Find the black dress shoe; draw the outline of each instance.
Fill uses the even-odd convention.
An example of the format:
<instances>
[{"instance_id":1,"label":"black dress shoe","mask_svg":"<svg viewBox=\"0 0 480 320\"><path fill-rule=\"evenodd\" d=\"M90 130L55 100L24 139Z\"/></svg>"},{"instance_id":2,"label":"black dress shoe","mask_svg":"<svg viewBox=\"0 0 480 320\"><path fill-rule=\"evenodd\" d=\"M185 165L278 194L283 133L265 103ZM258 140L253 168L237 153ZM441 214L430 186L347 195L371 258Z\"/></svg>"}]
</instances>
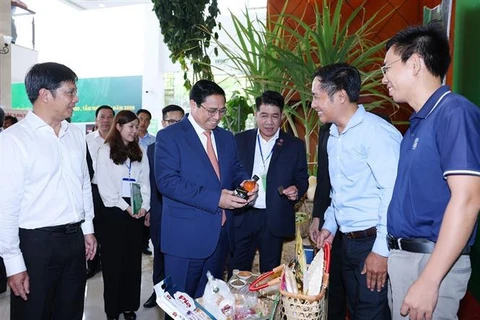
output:
<instances>
[{"instance_id":1,"label":"black dress shoe","mask_svg":"<svg viewBox=\"0 0 480 320\"><path fill-rule=\"evenodd\" d=\"M148 255L148 256L152 255L152 251L147 247L143 250L143 254Z\"/></svg>"},{"instance_id":2,"label":"black dress shoe","mask_svg":"<svg viewBox=\"0 0 480 320\"><path fill-rule=\"evenodd\" d=\"M127 311L123 312L123 313L125 320L135 320L136 318L136 313L132 311Z\"/></svg>"},{"instance_id":3,"label":"black dress shoe","mask_svg":"<svg viewBox=\"0 0 480 320\"><path fill-rule=\"evenodd\" d=\"M111 317L107 316L107 320L118 320L118 317Z\"/></svg>"},{"instance_id":4,"label":"black dress shoe","mask_svg":"<svg viewBox=\"0 0 480 320\"><path fill-rule=\"evenodd\" d=\"M154 291L151 296L148 299L143 305L143 307L147 308L151 308L156 306L157 305L156 300L156 294Z\"/></svg>"}]
</instances>

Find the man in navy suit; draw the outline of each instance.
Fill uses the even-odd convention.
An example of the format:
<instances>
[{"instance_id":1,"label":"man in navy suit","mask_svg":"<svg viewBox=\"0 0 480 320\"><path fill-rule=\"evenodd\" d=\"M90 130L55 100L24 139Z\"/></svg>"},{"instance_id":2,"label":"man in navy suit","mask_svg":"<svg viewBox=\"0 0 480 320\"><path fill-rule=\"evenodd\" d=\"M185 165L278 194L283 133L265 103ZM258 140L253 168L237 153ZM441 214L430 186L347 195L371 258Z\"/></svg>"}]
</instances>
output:
<instances>
[{"instance_id":1,"label":"man in navy suit","mask_svg":"<svg viewBox=\"0 0 480 320\"><path fill-rule=\"evenodd\" d=\"M147 146L147 154L149 162L150 172L151 197L150 202L151 209L147 214L145 220L149 227L150 235L154 249L153 274L153 284L155 285L165 278L164 256L160 249L160 232L162 208L162 195L158 191L156 186L154 166L155 160L155 145L154 143ZM162 109L162 125L164 128L180 121L184 116L184 110L178 105L171 104ZM155 290L143 305L146 308L152 308L157 305Z\"/></svg>"},{"instance_id":2,"label":"man in navy suit","mask_svg":"<svg viewBox=\"0 0 480 320\"><path fill-rule=\"evenodd\" d=\"M190 103L191 113L177 124L166 128L157 134L155 154L155 175L158 189L163 195L161 234L161 249L164 254L166 276L170 275L178 290L188 293L192 297L197 298L203 295L207 279L206 274L209 270L215 278L222 278L228 252L233 246L232 234L233 230L232 220L234 216L230 210L246 206L256 196L256 189L246 200L235 196L232 191L249 177L238 160L234 137L231 133L217 126L225 112L225 91L215 83L207 80L200 80L190 90Z\"/></svg>"},{"instance_id":3,"label":"man in navy suit","mask_svg":"<svg viewBox=\"0 0 480 320\"><path fill-rule=\"evenodd\" d=\"M253 206L234 216L235 230L235 249L230 268L244 270L251 270L254 257L258 247L260 257L260 269L262 273L271 270L280 264L284 238L291 237L295 235L295 214L294 205L305 193L308 187L308 177L305 145L303 141L291 135L280 130L284 101L280 93L273 91L265 91L260 97L256 98L256 123L258 128L239 133L235 137L239 151L239 159L249 174L255 174L260 178L258 196Z\"/></svg>"}]
</instances>

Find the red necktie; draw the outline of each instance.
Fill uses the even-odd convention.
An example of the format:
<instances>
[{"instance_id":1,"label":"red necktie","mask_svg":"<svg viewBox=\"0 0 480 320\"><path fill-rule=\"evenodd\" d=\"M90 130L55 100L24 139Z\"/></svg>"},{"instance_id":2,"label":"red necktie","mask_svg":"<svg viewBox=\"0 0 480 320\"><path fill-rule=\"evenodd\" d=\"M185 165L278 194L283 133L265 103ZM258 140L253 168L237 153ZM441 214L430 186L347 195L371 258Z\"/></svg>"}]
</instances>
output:
<instances>
[{"instance_id":1,"label":"red necktie","mask_svg":"<svg viewBox=\"0 0 480 320\"><path fill-rule=\"evenodd\" d=\"M204 131L203 133L207 138L207 146L206 144L207 154L209 159L212 165L219 180L220 180L220 170L217 158L214 151L213 146L211 139L211 131ZM226 220L226 215L224 210L222 210L222 226L223 226Z\"/></svg>"}]
</instances>

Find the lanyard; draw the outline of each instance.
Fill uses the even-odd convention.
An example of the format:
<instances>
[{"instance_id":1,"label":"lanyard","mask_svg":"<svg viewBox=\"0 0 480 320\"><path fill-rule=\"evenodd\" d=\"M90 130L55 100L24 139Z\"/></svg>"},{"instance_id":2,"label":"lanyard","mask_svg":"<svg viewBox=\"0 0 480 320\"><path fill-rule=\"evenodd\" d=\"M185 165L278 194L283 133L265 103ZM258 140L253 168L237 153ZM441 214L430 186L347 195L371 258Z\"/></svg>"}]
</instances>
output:
<instances>
[{"instance_id":1,"label":"lanyard","mask_svg":"<svg viewBox=\"0 0 480 320\"><path fill-rule=\"evenodd\" d=\"M270 158L273 152L273 146L270 151L270 153L266 156L268 157L264 158L261 144L260 140L260 136L258 133L257 138L258 144L261 157L261 158L263 165L265 171L266 169L265 162Z\"/></svg>"},{"instance_id":2,"label":"lanyard","mask_svg":"<svg viewBox=\"0 0 480 320\"><path fill-rule=\"evenodd\" d=\"M132 164L131 160L130 159L126 159L129 160L130 160L129 163L130 161L130 165L127 165L127 161L125 163L125 164L128 169L128 176L130 179L131 175L131 170Z\"/></svg>"}]
</instances>

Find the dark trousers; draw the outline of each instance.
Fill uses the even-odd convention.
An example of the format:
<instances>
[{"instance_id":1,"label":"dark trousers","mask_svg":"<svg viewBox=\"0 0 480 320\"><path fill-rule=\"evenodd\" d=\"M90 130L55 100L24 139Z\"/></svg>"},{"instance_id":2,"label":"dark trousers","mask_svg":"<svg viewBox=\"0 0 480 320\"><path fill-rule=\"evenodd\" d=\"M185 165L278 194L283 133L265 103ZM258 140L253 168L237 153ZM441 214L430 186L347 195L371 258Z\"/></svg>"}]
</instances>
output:
<instances>
[{"instance_id":1,"label":"dark trousers","mask_svg":"<svg viewBox=\"0 0 480 320\"><path fill-rule=\"evenodd\" d=\"M6 272L3 260L0 256L0 293L2 293L6 291L7 287L7 281Z\"/></svg>"},{"instance_id":2,"label":"dark trousers","mask_svg":"<svg viewBox=\"0 0 480 320\"><path fill-rule=\"evenodd\" d=\"M84 308L84 297L86 278L86 266L84 237L81 229L71 234L33 230L19 229L20 246L29 276L30 290L27 301L15 296L11 292L11 320L53 320L76 319L81 320Z\"/></svg>"},{"instance_id":3,"label":"dark trousers","mask_svg":"<svg viewBox=\"0 0 480 320\"><path fill-rule=\"evenodd\" d=\"M376 290L372 291L366 287L366 274L360 274L364 266L365 260L372 249L376 236L369 237L361 239L351 239L343 235L342 250L343 248L343 276L347 297L347 304L350 314L351 320L387 320L391 319L387 298L387 285L379 292Z\"/></svg>"},{"instance_id":4,"label":"dark trousers","mask_svg":"<svg viewBox=\"0 0 480 320\"><path fill-rule=\"evenodd\" d=\"M342 273L342 232L337 232L332 244L330 262L330 269L328 291L328 319L337 320L344 320L346 315L346 296Z\"/></svg>"},{"instance_id":5,"label":"dark trousers","mask_svg":"<svg viewBox=\"0 0 480 320\"><path fill-rule=\"evenodd\" d=\"M229 263L229 274L233 269L246 270L251 270L257 247L259 251L260 267L260 273L267 272L280 265L283 242L283 238L273 236L267 228L266 217L266 210L253 208L243 213L243 220L239 228L235 228L235 247L231 263Z\"/></svg>"},{"instance_id":6,"label":"dark trousers","mask_svg":"<svg viewBox=\"0 0 480 320\"><path fill-rule=\"evenodd\" d=\"M101 214L101 224L103 228L101 231L101 238L102 254L101 258L104 287L104 292L105 312L110 317L117 317L122 311L134 311L138 309L140 304L141 272L142 244L142 240L144 219L135 219L128 215L128 213L116 207L109 208L105 208Z\"/></svg>"},{"instance_id":7,"label":"dark trousers","mask_svg":"<svg viewBox=\"0 0 480 320\"><path fill-rule=\"evenodd\" d=\"M94 208L95 216L93 220L95 234L94 234L96 238L98 243L100 243L100 231L102 228L100 225L100 219L97 218L98 213L103 210L104 206L99 193L97 184L92 184L92 192ZM100 262L101 248L98 244L96 254L92 260L87 261L87 265L89 270L100 270Z\"/></svg>"},{"instance_id":8,"label":"dark trousers","mask_svg":"<svg viewBox=\"0 0 480 320\"><path fill-rule=\"evenodd\" d=\"M160 222L160 218L159 221L154 221L151 217L150 235L152 242L154 250L153 265L153 284L156 285L165 278L164 254L161 250L160 245L160 229L161 227Z\"/></svg>"},{"instance_id":9,"label":"dark trousers","mask_svg":"<svg viewBox=\"0 0 480 320\"><path fill-rule=\"evenodd\" d=\"M228 238L226 226L223 226L221 230L218 244L213 254L205 259L192 259L175 256L169 254L165 254L165 270L166 274L171 276L173 284L177 286L177 290L180 291L185 292L195 299L199 297L203 296L207 280L206 272L210 271L214 278L223 279L223 274L225 269L227 254L229 249L228 242Z\"/></svg>"},{"instance_id":10,"label":"dark trousers","mask_svg":"<svg viewBox=\"0 0 480 320\"><path fill-rule=\"evenodd\" d=\"M142 248L145 249L149 247L150 233L150 227L144 226L143 229L143 243Z\"/></svg>"}]
</instances>

